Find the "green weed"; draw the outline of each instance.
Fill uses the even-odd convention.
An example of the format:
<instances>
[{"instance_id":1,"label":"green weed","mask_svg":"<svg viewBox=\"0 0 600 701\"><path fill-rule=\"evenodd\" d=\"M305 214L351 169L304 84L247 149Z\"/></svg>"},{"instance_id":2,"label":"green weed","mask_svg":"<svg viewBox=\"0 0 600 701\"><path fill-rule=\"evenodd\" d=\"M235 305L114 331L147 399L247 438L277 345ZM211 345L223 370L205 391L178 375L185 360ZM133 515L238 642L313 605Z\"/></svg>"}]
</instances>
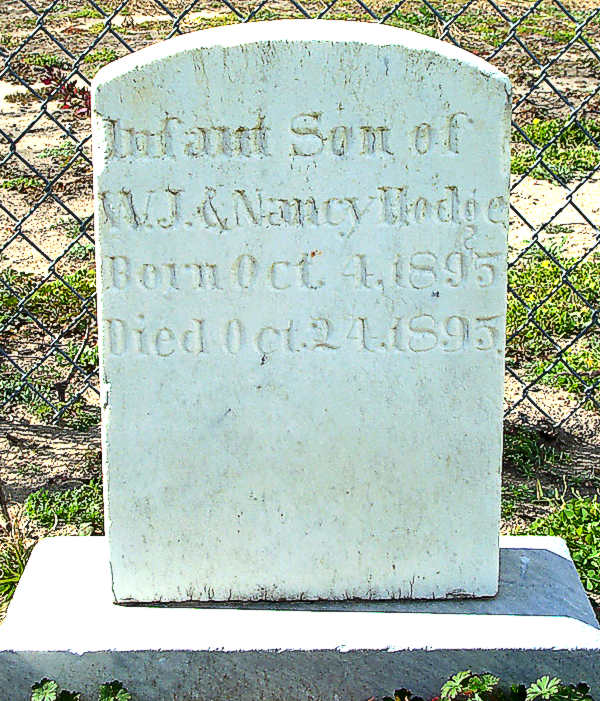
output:
<instances>
[{"instance_id":1,"label":"green weed","mask_svg":"<svg viewBox=\"0 0 600 701\"><path fill-rule=\"evenodd\" d=\"M70 19L89 18L99 19L102 17L101 13L94 9L90 8L85 8L69 13L68 16Z\"/></svg>"},{"instance_id":2,"label":"green weed","mask_svg":"<svg viewBox=\"0 0 600 701\"><path fill-rule=\"evenodd\" d=\"M546 465L556 465L571 460L567 454L542 441L538 433L531 429L508 425L504 433L504 441L503 460L530 479L542 467Z\"/></svg>"},{"instance_id":3,"label":"green weed","mask_svg":"<svg viewBox=\"0 0 600 701\"><path fill-rule=\"evenodd\" d=\"M99 407L88 404L82 401L78 401L70 405L60 417L61 424L78 431L85 431L99 424L101 419ZM43 421L48 422L54 420L55 411L45 403L39 401L34 403L31 407L34 413ZM53 402L59 411L66 405L66 402L57 401Z\"/></svg>"},{"instance_id":4,"label":"green weed","mask_svg":"<svg viewBox=\"0 0 600 701\"><path fill-rule=\"evenodd\" d=\"M552 338L559 339L573 334L591 322L593 312L600 304L600 256L589 257L577 265L577 259L566 257L559 252L555 252L556 261L566 270L565 276L590 307L566 285L562 286L542 305L532 313L513 295L509 293L507 313L507 333L509 337L527 322L537 322ZM563 270L539 249L533 248L508 270L508 283L530 309L534 308L553 290L563 282ZM527 323L517 336L511 340L507 349L508 356L519 351L529 356L542 354L553 350L553 346L532 323Z\"/></svg>"},{"instance_id":5,"label":"green weed","mask_svg":"<svg viewBox=\"0 0 600 701\"><path fill-rule=\"evenodd\" d=\"M98 481L93 480L88 484L61 491L49 491L44 488L30 494L25 501L25 512L30 519L46 527L52 527L56 525L73 524L79 526L90 524L96 532L103 530L103 503L102 486Z\"/></svg>"},{"instance_id":6,"label":"green weed","mask_svg":"<svg viewBox=\"0 0 600 701\"><path fill-rule=\"evenodd\" d=\"M19 192L21 193L34 191L42 189L44 187L44 183L40 180L33 177L20 176L13 178L3 180L0 184L0 188L7 190Z\"/></svg>"},{"instance_id":7,"label":"green weed","mask_svg":"<svg viewBox=\"0 0 600 701\"><path fill-rule=\"evenodd\" d=\"M78 242L71 247L67 252L67 256L70 260L83 261L89 260L93 257L94 251L94 245L85 239L82 238L82 242Z\"/></svg>"},{"instance_id":8,"label":"green weed","mask_svg":"<svg viewBox=\"0 0 600 701\"><path fill-rule=\"evenodd\" d=\"M505 38L509 30L508 26L499 15L479 12L464 12L456 19L454 24L464 31L470 31L477 35L487 43L493 46L499 46Z\"/></svg>"},{"instance_id":9,"label":"green weed","mask_svg":"<svg viewBox=\"0 0 600 701\"><path fill-rule=\"evenodd\" d=\"M565 128L568 120L563 119L540 120L535 118L532 123L523 126L522 130L534 146L531 146L518 130L513 130L513 153L511 161L511 171L515 174L527 174L541 179L552 180L554 176L542 165L542 161L555 173L565 180L570 180L576 177L583 177L600 163L600 150L590 140L584 129L596 140L600 142L600 120L584 119ZM541 162L534 167L541 149L555 137L556 141L541 154Z\"/></svg>"},{"instance_id":10,"label":"green weed","mask_svg":"<svg viewBox=\"0 0 600 701\"><path fill-rule=\"evenodd\" d=\"M23 60L25 64L46 68L64 68L67 66L64 58L56 56L52 54L37 53L33 53L25 56Z\"/></svg>"},{"instance_id":11,"label":"green weed","mask_svg":"<svg viewBox=\"0 0 600 701\"><path fill-rule=\"evenodd\" d=\"M541 384L560 389L577 394L584 394L587 388L595 383L600 375L600 337L587 339L563 353L562 359L555 363L555 360L536 360L527 367L527 374L530 379L536 379ZM582 379L580 379L573 374L572 370L578 373Z\"/></svg>"},{"instance_id":12,"label":"green weed","mask_svg":"<svg viewBox=\"0 0 600 701\"><path fill-rule=\"evenodd\" d=\"M16 91L16 92L7 94L4 99L8 102L14 104L18 104L25 105L37 102L38 98L33 93L26 91Z\"/></svg>"},{"instance_id":13,"label":"green weed","mask_svg":"<svg viewBox=\"0 0 600 701\"><path fill-rule=\"evenodd\" d=\"M469 670L458 673L449 679L441 688L440 699L443 701L454 701L466 697L475 701L482 701L495 690L499 682L499 678L490 674L476 675Z\"/></svg>"},{"instance_id":14,"label":"green weed","mask_svg":"<svg viewBox=\"0 0 600 701\"><path fill-rule=\"evenodd\" d=\"M48 679L44 679L33 685L30 701L79 701L81 697L79 693L59 689L59 685L53 680ZM103 684L99 689L98 696L98 701L131 701L131 694L129 694L121 682L114 681L112 682Z\"/></svg>"},{"instance_id":15,"label":"green weed","mask_svg":"<svg viewBox=\"0 0 600 701\"><path fill-rule=\"evenodd\" d=\"M17 585L23 572L31 551L32 546L26 544L25 539L23 535L18 527L14 527L12 533L6 537L0 538L0 610L4 610L8 605L14 594Z\"/></svg>"},{"instance_id":16,"label":"green weed","mask_svg":"<svg viewBox=\"0 0 600 701\"><path fill-rule=\"evenodd\" d=\"M560 509L534 522L528 530L529 534L559 536L565 539L580 577L586 589L596 593L600 593L600 505L596 499L577 498L565 502Z\"/></svg>"},{"instance_id":17,"label":"green weed","mask_svg":"<svg viewBox=\"0 0 600 701\"><path fill-rule=\"evenodd\" d=\"M434 13L425 6L421 6L416 12L403 12L399 10L390 16L386 23L392 26L414 31L428 36L435 37L437 33L437 29Z\"/></svg>"},{"instance_id":18,"label":"green weed","mask_svg":"<svg viewBox=\"0 0 600 701\"><path fill-rule=\"evenodd\" d=\"M34 288L39 284L39 279L32 274L8 269L0 274L0 323L14 314L19 305L19 297L31 296L24 305L27 310L44 324L57 329L61 329L68 325L81 314L83 301L91 300L96 288L95 270L91 268L77 271L63 276L64 283L60 280L50 280L37 289ZM2 277L18 293L14 296L2 283ZM87 320L83 318L75 326L79 329L84 328ZM30 319L26 312L21 312L22 322L27 323Z\"/></svg>"},{"instance_id":19,"label":"green weed","mask_svg":"<svg viewBox=\"0 0 600 701\"><path fill-rule=\"evenodd\" d=\"M513 485L507 485L502 487L501 517L507 519L512 518L520 503L528 503L534 500L536 495L534 490L529 486L522 484L517 484Z\"/></svg>"},{"instance_id":20,"label":"green weed","mask_svg":"<svg viewBox=\"0 0 600 701\"><path fill-rule=\"evenodd\" d=\"M85 57L84 62L88 64L93 64L95 74L100 68L117 59L118 55L114 49L107 47L103 47L91 52Z\"/></svg>"},{"instance_id":21,"label":"green weed","mask_svg":"<svg viewBox=\"0 0 600 701\"><path fill-rule=\"evenodd\" d=\"M44 149L41 153L42 158L51 158L57 160L61 167L64 167L72 158L76 154L76 149L75 145L71 139L64 137L59 145L55 147L51 147Z\"/></svg>"}]
</instances>

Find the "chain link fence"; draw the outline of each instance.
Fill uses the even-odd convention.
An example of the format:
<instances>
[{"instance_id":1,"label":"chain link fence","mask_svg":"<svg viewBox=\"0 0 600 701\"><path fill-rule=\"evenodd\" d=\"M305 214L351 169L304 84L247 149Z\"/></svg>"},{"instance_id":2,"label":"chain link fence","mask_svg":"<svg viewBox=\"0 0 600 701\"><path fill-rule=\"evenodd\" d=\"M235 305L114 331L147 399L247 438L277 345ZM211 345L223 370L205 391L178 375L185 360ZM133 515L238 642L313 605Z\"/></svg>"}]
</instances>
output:
<instances>
[{"instance_id":1,"label":"chain link fence","mask_svg":"<svg viewBox=\"0 0 600 701\"><path fill-rule=\"evenodd\" d=\"M599 411L600 353L599 317L600 295L600 177L600 9L584 1L537 0L448 2L439 0L402 0L396 3L356 0L181 1L177 0L4 0L0 6L0 374L0 408L2 420L60 424L82 430L99 422L90 140L90 81L97 70L108 62L151 43L186 32L229 23L284 18L324 18L382 22L449 41L492 62L511 77L514 88L511 211L507 342L506 413L561 426L578 421L583 413Z\"/></svg>"}]
</instances>

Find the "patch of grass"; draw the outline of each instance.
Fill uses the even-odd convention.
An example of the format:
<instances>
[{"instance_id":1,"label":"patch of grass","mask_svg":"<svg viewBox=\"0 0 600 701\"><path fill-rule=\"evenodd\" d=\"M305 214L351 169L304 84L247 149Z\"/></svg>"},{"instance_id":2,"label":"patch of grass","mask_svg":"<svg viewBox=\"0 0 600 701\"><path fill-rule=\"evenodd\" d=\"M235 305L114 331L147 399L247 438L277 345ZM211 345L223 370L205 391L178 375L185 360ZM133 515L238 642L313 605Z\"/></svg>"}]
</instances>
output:
<instances>
[{"instance_id":1,"label":"patch of grass","mask_svg":"<svg viewBox=\"0 0 600 701\"><path fill-rule=\"evenodd\" d=\"M87 301L95 293L96 285L95 268L90 268L77 271L63 276L64 283L60 280L50 280L35 290L40 278L28 273L8 269L0 274L0 323L16 312L19 304L19 297L23 298L31 295L24 307L45 324L55 328L62 328L69 325L81 312L83 303L80 297ZM73 331L84 328L87 320L83 317L80 322L74 325ZM3 278L16 292L15 296L2 284ZM21 317L24 323L31 321L26 312L21 312ZM94 304L90 300L89 305Z\"/></svg>"},{"instance_id":2,"label":"patch of grass","mask_svg":"<svg viewBox=\"0 0 600 701\"><path fill-rule=\"evenodd\" d=\"M564 352L562 358L555 365L555 360L537 360L530 364L527 369L528 378L535 379L541 384L560 389L577 394L583 394L588 386L594 384L600 375L600 337L587 339L571 349ZM571 369L578 373L582 378L581 380L573 374ZM546 374L539 376L547 370Z\"/></svg>"},{"instance_id":3,"label":"patch of grass","mask_svg":"<svg viewBox=\"0 0 600 701\"><path fill-rule=\"evenodd\" d=\"M25 105L30 104L37 101L38 99L35 95L28 91L16 91L16 92L7 94L4 99L9 103L14 104L18 104Z\"/></svg>"},{"instance_id":4,"label":"patch of grass","mask_svg":"<svg viewBox=\"0 0 600 701\"><path fill-rule=\"evenodd\" d=\"M23 535L18 527L14 527L13 532L7 536L0 539L0 611L4 610L8 605L14 594L17 585L23 572L31 551L33 545L27 545Z\"/></svg>"},{"instance_id":5,"label":"patch of grass","mask_svg":"<svg viewBox=\"0 0 600 701\"><path fill-rule=\"evenodd\" d=\"M118 55L114 49L107 47L103 47L91 52L85 57L84 62L88 64L92 64L96 73L100 68L117 59Z\"/></svg>"},{"instance_id":6,"label":"patch of grass","mask_svg":"<svg viewBox=\"0 0 600 701\"><path fill-rule=\"evenodd\" d=\"M544 120L534 119L531 123L523 126L522 130L533 146L517 130L513 130L513 153L511 161L511 172L515 174L527 173L533 177L549 180L553 179L552 175L541 163L535 166L540 150L556 137L555 142L542 153L541 159L552 171L565 180L570 180L576 177L583 177L600 163L600 150L592 142L584 130L600 144L600 120L582 119L566 128L567 119L558 119Z\"/></svg>"},{"instance_id":7,"label":"patch of grass","mask_svg":"<svg viewBox=\"0 0 600 701\"><path fill-rule=\"evenodd\" d=\"M76 149L75 145L71 139L64 137L58 146L46 148L41 153L42 158L51 158L57 160L60 166L63 167L69 162L76 153Z\"/></svg>"},{"instance_id":8,"label":"patch of grass","mask_svg":"<svg viewBox=\"0 0 600 701\"><path fill-rule=\"evenodd\" d=\"M552 338L559 339L572 335L591 321L593 312L600 304L600 256L596 255L588 257L578 265L576 258L568 258L559 252L554 252L556 260L567 272L566 277L591 308L565 284L534 312L529 313L524 305L510 293L508 297L507 320L507 336L509 337L527 322L537 322ZM531 309L535 306L563 281L563 271L541 249L533 248L508 269L508 283ZM553 346L532 323L528 323L517 336L511 340L507 349L508 355L520 352L530 356L543 354L553 350Z\"/></svg>"},{"instance_id":9,"label":"patch of grass","mask_svg":"<svg viewBox=\"0 0 600 701\"><path fill-rule=\"evenodd\" d=\"M88 345L83 350L79 359L78 363L83 369L92 370L98 366L98 345ZM70 340L66 345L65 352L70 358L75 359L79 351L80 344ZM60 354L56 354L57 365L71 368L71 363Z\"/></svg>"},{"instance_id":10,"label":"patch of grass","mask_svg":"<svg viewBox=\"0 0 600 701\"><path fill-rule=\"evenodd\" d=\"M523 427L510 425L505 428L504 437L503 461L507 463L528 478L532 478L540 468L546 465L555 465L571 461L568 454L551 446L542 440L537 431Z\"/></svg>"},{"instance_id":11,"label":"patch of grass","mask_svg":"<svg viewBox=\"0 0 600 701\"><path fill-rule=\"evenodd\" d=\"M559 536L565 539L580 577L586 589L591 592L600 593L600 505L596 499L576 498L566 502L555 512L535 521L528 530L529 534Z\"/></svg>"},{"instance_id":12,"label":"patch of grass","mask_svg":"<svg viewBox=\"0 0 600 701\"><path fill-rule=\"evenodd\" d=\"M101 419L99 407L88 404L82 401L77 401L70 405L60 417L60 421L61 425L80 431L85 431L99 424ZM38 401L32 405L32 410L42 421L49 422L53 420L55 412L48 404ZM54 403L58 410L65 406L67 402L55 401Z\"/></svg>"},{"instance_id":13,"label":"patch of grass","mask_svg":"<svg viewBox=\"0 0 600 701\"><path fill-rule=\"evenodd\" d=\"M32 690L30 701L80 701L81 695L77 692L62 690L55 681L45 678L32 686ZM121 682L115 681L103 684L98 690L98 701L131 701L131 694L129 694Z\"/></svg>"},{"instance_id":14,"label":"patch of grass","mask_svg":"<svg viewBox=\"0 0 600 701\"><path fill-rule=\"evenodd\" d=\"M92 8L84 8L79 10L74 11L68 14L69 19L91 18L98 19L102 17L100 12Z\"/></svg>"},{"instance_id":15,"label":"patch of grass","mask_svg":"<svg viewBox=\"0 0 600 701\"><path fill-rule=\"evenodd\" d=\"M94 245L82 237L82 242L78 242L71 247L66 254L69 259L79 261L84 261L89 260L93 257L94 251Z\"/></svg>"},{"instance_id":16,"label":"patch of grass","mask_svg":"<svg viewBox=\"0 0 600 701\"><path fill-rule=\"evenodd\" d=\"M513 485L507 485L502 487L501 516L505 519L512 518L520 503L528 503L534 500L536 496L535 491L533 488L523 484L515 484Z\"/></svg>"},{"instance_id":17,"label":"patch of grass","mask_svg":"<svg viewBox=\"0 0 600 701\"><path fill-rule=\"evenodd\" d=\"M399 10L392 14L385 24L413 31L432 37L437 36L437 28L434 13L425 6L421 6L416 12L408 12Z\"/></svg>"},{"instance_id":18,"label":"patch of grass","mask_svg":"<svg viewBox=\"0 0 600 701\"><path fill-rule=\"evenodd\" d=\"M24 57L23 62L30 65L46 68L66 68L66 62L64 58L52 54L40 53L33 53Z\"/></svg>"},{"instance_id":19,"label":"patch of grass","mask_svg":"<svg viewBox=\"0 0 600 701\"><path fill-rule=\"evenodd\" d=\"M495 47L500 45L509 31L509 26L499 15L481 12L470 12L468 11L463 13L455 20L454 24L464 31L469 31L474 33L482 39L488 44Z\"/></svg>"},{"instance_id":20,"label":"patch of grass","mask_svg":"<svg viewBox=\"0 0 600 701\"><path fill-rule=\"evenodd\" d=\"M237 17L232 13L225 13L208 16L210 17L203 17L203 16L195 18L193 24L195 29L204 29L232 24L237 21Z\"/></svg>"},{"instance_id":21,"label":"patch of grass","mask_svg":"<svg viewBox=\"0 0 600 701\"><path fill-rule=\"evenodd\" d=\"M0 182L0 188L7 190L19 192L21 193L34 191L42 189L44 187L44 183L40 180L33 177L20 176L14 178L6 179Z\"/></svg>"},{"instance_id":22,"label":"patch of grass","mask_svg":"<svg viewBox=\"0 0 600 701\"><path fill-rule=\"evenodd\" d=\"M103 503L102 486L100 482L93 480L88 484L61 491L49 491L44 488L30 494L25 501L25 512L29 518L43 526L50 528L56 525L73 524L79 526L90 524L96 532L103 530Z\"/></svg>"}]
</instances>

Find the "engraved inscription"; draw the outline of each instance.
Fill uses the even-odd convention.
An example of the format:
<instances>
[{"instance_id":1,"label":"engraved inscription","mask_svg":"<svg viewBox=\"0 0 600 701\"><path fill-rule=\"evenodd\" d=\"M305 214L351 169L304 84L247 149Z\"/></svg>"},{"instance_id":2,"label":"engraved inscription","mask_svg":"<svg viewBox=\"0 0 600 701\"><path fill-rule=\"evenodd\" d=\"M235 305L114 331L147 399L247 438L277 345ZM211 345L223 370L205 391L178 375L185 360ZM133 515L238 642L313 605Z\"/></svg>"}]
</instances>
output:
<instances>
[{"instance_id":1,"label":"engraved inscription","mask_svg":"<svg viewBox=\"0 0 600 701\"><path fill-rule=\"evenodd\" d=\"M416 354L436 351L445 354L464 352L502 352L499 324L502 316L484 314L472 317L459 314L453 314L441 317L432 311L391 318L385 327L369 319L366 315L333 319L318 315L298 320L288 320L284 325L268 324L254 328L239 318L230 319L221 325L202 319L193 319L183 330L164 325L157 327L147 323L144 314L139 314L134 322L118 318L104 319L108 354L118 356L137 354L167 358L174 355L200 356L205 353L224 352L233 356L248 350L266 357L274 353L298 353L308 351L330 352L342 350L367 352Z\"/></svg>"},{"instance_id":2,"label":"engraved inscription","mask_svg":"<svg viewBox=\"0 0 600 701\"><path fill-rule=\"evenodd\" d=\"M280 292L290 289L316 291L326 287L340 277L353 289L375 292L385 289L408 289L419 292L435 290L438 297L441 289L479 289L491 287L500 281L499 274L502 256L498 251L475 251L466 248L442 253L425 250L399 252L387 262L379 260L375 264L369 254L358 252L334 261L340 272L326 274L330 257L322 251L299 252L293 259L261 260L249 252L233 257L230 264L197 260L193 262L151 262L137 261L122 255L107 256L102 260L106 290L114 292L135 288L143 291L220 292L230 289L249 293L256 289Z\"/></svg>"},{"instance_id":3,"label":"engraved inscription","mask_svg":"<svg viewBox=\"0 0 600 701\"><path fill-rule=\"evenodd\" d=\"M308 110L291 116L288 123L289 143L289 154L292 158L343 157L350 155L390 157L400 153L424 155L436 147L440 154L452 155L460 152L463 135L474 122L467 112L459 111L440 116L437 123L424 122L409 126L400 118L394 119L395 129L384 123L365 124L363 120L345 124L318 110ZM178 117L166 114L153 129L140 129L117 118L102 117L105 142L105 159L145 159L183 158L202 159L235 158L243 159L267 157L271 155L270 136L275 126L267 126L266 117L260 112L245 124L215 124L188 122Z\"/></svg>"},{"instance_id":4,"label":"engraved inscription","mask_svg":"<svg viewBox=\"0 0 600 701\"><path fill-rule=\"evenodd\" d=\"M104 119L104 130L106 142L106 159L138 158L153 159L186 156L192 158L237 157L254 157L269 156L267 141L269 128L265 126L264 117L260 115L252 126L241 125L233 126L184 125L180 118L167 116L156 130L140 130L130 126L125 126L119 119Z\"/></svg>"},{"instance_id":5,"label":"engraved inscription","mask_svg":"<svg viewBox=\"0 0 600 701\"><path fill-rule=\"evenodd\" d=\"M463 225L500 224L504 222L508 204L503 195L483 200L478 197L476 189L465 193L456 185L447 185L435 194L427 196L417 192L407 185L398 186L382 185L363 195L312 197L299 197L284 195L268 195L258 188L252 191L245 189L228 190L206 186L200 199L174 187L162 190L132 191L125 188L118 191L101 191L99 195L101 204L100 212L104 223L117 230L123 226L140 231L173 229L177 227L206 229L221 232L249 227L333 228L341 236L350 236L358 225L367 224L399 228L422 224L458 226Z\"/></svg>"}]
</instances>

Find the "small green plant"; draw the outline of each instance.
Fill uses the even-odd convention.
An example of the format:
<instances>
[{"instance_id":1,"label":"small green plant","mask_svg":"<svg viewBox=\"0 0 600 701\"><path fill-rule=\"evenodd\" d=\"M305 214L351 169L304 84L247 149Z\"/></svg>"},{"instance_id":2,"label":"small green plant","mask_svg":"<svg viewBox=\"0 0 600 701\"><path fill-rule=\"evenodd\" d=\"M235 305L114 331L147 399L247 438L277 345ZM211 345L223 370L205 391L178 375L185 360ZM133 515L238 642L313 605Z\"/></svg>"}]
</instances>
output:
<instances>
[{"instance_id":1,"label":"small green plant","mask_svg":"<svg viewBox=\"0 0 600 701\"><path fill-rule=\"evenodd\" d=\"M51 527L61 524L74 524L80 526L91 525L93 531L103 531L103 498L101 482L92 479L89 484L61 491L49 491L44 488L30 494L25 501L25 512L30 519L46 527Z\"/></svg>"},{"instance_id":2,"label":"small green plant","mask_svg":"<svg viewBox=\"0 0 600 701\"><path fill-rule=\"evenodd\" d=\"M468 670L456 674L442 686L440 697L441 701L461 701L464 699L472 699L472 701L483 701L488 695L492 693L498 684L499 678L490 674L475 675Z\"/></svg>"},{"instance_id":3,"label":"small green plant","mask_svg":"<svg viewBox=\"0 0 600 701\"><path fill-rule=\"evenodd\" d=\"M103 47L91 52L85 57L84 62L87 63L91 63L103 66L117 59L118 55L114 49L107 47Z\"/></svg>"},{"instance_id":4,"label":"small green plant","mask_svg":"<svg viewBox=\"0 0 600 701\"><path fill-rule=\"evenodd\" d=\"M65 68L65 61L64 59L51 54L46 54L32 53L24 58L24 62L27 64L45 68Z\"/></svg>"},{"instance_id":5,"label":"small green plant","mask_svg":"<svg viewBox=\"0 0 600 701\"><path fill-rule=\"evenodd\" d=\"M501 512L502 518L507 519L511 518L517 509L519 503L527 503L533 501L536 496L534 489L524 484L514 484L512 485L506 485L502 487L502 495Z\"/></svg>"},{"instance_id":6,"label":"small green plant","mask_svg":"<svg viewBox=\"0 0 600 701\"><path fill-rule=\"evenodd\" d=\"M563 353L560 360L540 360L532 362L527 368L527 374L530 379L536 379L539 383L577 394L583 394L588 387L592 386L600 375L600 338L594 337L584 340ZM578 378L574 373L575 371L579 376Z\"/></svg>"},{"instance_id":7,"label":"small green plant","mask_svg":"<svg viewBox=\"0 0 600 701\"><path fill-rule=\"evenodd\" d=\"M109 683L103 684L100 688L99 697L99 701L131 701L132 697L120 681L114 681Z\"/></svg>"},{"instance_id":8,"label":"small green plant","mask_svg":"<svg viewBox=\"0 0 600 701\"><path fill-rule=\"evenodd\" d=\"M33 177L20 176L13 178L7 179L0 182L0 188L21 193L38 190L44 188L44 183L40 180Z\"/></svg>"},{"instance_id":9,"label":"small green plant","mask_svg":"<svg viewBox=\"0 0 600 701\"><path fill-rule=\"evenodd\" d=\"M61 690L55 681L47 679L43 679L40 683L34 684L32 688L31 701L79 701L80 697L79 693Z\"/></svg>"},{"instance_id":10,"label":"small green plant","mask_svg":"<svg viewBox=\"0 0 600 701\"><path fill-rule=\"evenodd\" d=\"M596 499L582 498L576 498L565 502L557 511L535 521L528 529L528 533L535 535L549 535L562 537L567 543L576 568L586 589L596 593L600 593L600 505Z\"/></svg>"},{"instance_id":11,"label":"small green plant","mask_svg":"<svg viewBox=\"0 0 600 701\"><path fill-rule=\"evenodd\" d=\"M41 156L44 158L51 158L57 160L60 166L63 167L68 163L76 153L76 149L75 145L71 139L64 137L59 145L55 147L49 147L42 151Z\"/></svg>"},{"instance_id":12,"label":"small green plant","mask_svg":"<svg viewBox=\"0 0 600 701\"><path fill-rule=\"evenodd\" d=\"M600 307L600 256L590 256L578 263L577 259L566 257L558 250L552 252L557 262L552 261L541 249L532 248L508 269L508 282L510 287L517 292L519 299L511 293L508 297L507 314L507 337L518 334L508 342L507 355L521 354L536 356L554 351L553 346L533 322L540 326L553 338L558 339L568 337L590 323L594 309ZM570 286L563 283L563 275L579 293L577 295Z\"/></svg>"},{"instance_id":13,"label":"small green plant","mask_svg":"<svg viewBox=\"0 0 600 701\"><path fill-rule=\"evenodd\" d=\"M516 174L527 173L534 177L550 180L554 179L551 170L566 181L578 176L583 176L600 163L600 151L589 138L600 139L600 120L582 119L568 126L568 119L536 120L522 127L523 135L516 129L513 133L513 155L511 161L511 171ZM550 170L546 169L543 164L544 162ZM544 149L551 141L552 145Z\"/></svg>"},{"instance_id":14,"label":"small green plant","mask_svg":"<svg viewBox=\"0 0 600 701\"><path fill-rule=\"evenodd\" d=\"M50 279L38 287L41 279L29 273L8 269L0 273L0 322L16 312L19 305L19 298L27 298L24 308L46 325L57 328L64 328L75 318L80 316L84 303L92 305L96 287L95 282L95 268L81 270L62 276L62 279ZM87 321L83 316L77 325L77 329L84 329ZM31 320L27 312L21 311L21 317L24 323ZM15 290L16 294L11 293L8 287ZM5 279L7 284L3 285Z\"/></svg>"},{"instance_id":15,"label":"small green plant","mask_svg":"<svg viewBox=\"0 0 600 701\"><path fill-rule=\"evenodd\" d=\"M57 682L53 680L45 678L32 686L32 692L30 697L30 701L79 701L81 697L79 693L69 691L61 690ZM102 685L99 689L98 696L98 701L131 701L132 697L120 681L113 681Z\"/></svg>"},{"instance_id":16,"label":"small green plant","mask_svg":"<svg viewBox=\"0 0 600 701\"><path fill-rule=\"evenodd\" d=\"M505 428L504 439L504 461L514 467L525 476L529 478L533 477L536 471L545 465L553 465L569 462L569 456L565 453L542 441L538 433L532 429L510 425Z\"/></svg>"},{"instance_id":17,"label":"small green plant","mask_svg":"<svg viewBox=\"0 0 600 701\"><path fill-rule=\"evenodd\" d=\"M5 609L8 605L14 594L17 585L22 575L30 554L32 546L27 544L24 536L17 524L13 524L13 531L7 536L0 539L0 610Z\"/></svg>"},{"instance_id":18,"label":"small green plant","mask_svg":"<svg viewBox=\"0 0 600 701\"><path fill-rule=\"evenodd\" d=\"M410 30L430 36L436 36L437 29L434 14L427 6L421 6L414 12L398 11L391 15L387 21L390 25Z\"/></svg>"},{"instance_id":19,"label":"small green plant","mask_svg":"<svg viewBox=\"0 0 600 701\"><path fill-rule=\"evenodd\" d=\"M88 18L98 19L102 17L101 13L95 9L89 8L83 8L69 13L68 17L71 19Z\"/></svg>"}]
</instances>

